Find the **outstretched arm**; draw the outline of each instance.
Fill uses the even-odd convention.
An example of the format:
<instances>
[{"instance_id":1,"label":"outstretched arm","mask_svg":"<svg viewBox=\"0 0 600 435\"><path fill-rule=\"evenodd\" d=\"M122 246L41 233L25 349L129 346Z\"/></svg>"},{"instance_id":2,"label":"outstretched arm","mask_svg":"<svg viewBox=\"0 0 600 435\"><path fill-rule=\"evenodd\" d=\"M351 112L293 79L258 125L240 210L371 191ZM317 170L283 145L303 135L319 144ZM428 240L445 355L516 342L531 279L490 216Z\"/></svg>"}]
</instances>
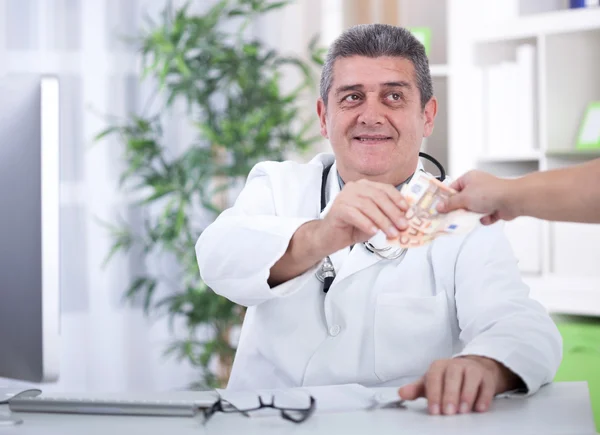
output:
<instances>
[{"instance_id":1,"label":"outstretched arm","mask_svg":"<svg viewBox=\"0 0 600 435\"><path fill-rule=\"evenodd\" d=\"M510 220L520 216L529 216L547 220L592 223L600 223L600 158L568 168L537 172L515 179L502 179L481 171L471 171L456 180L452 185L459 193L451 197L446 204L440 205L439 211L446 212L458 209L465 209L486 215L482 220L482 224L491 224L500 219Z\"/></svg>"}]
</instances>

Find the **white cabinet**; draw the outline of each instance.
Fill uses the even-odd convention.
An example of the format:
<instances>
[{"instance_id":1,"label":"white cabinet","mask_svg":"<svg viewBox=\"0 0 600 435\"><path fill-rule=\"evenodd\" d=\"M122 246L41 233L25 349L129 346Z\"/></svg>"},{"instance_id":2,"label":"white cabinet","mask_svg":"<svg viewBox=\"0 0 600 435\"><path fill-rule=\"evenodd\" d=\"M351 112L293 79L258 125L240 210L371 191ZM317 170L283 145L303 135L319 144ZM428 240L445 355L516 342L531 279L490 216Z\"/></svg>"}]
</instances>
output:
<instances>
[{"instance_id":1,"label":"white cabinet","mask_svg":"<svg viewBox=\"0 0 600 435\"><path fill-rule=\"evenodd\" d=\"M543 250L542 239L543 228L542 224L538 219L528 218L521 218L505 223L505 232L510 241L515 254L519 262L520 270L524 273L529 274L540 275L542 271L543 258L542 254Z\"/></svg>"},{"instance_id":2,"label":"white cabinet","mask_svg":"<svg viewBox=\"0 0 600 435\"><path fill-rule=\"evenodd\" d=\"M600 225L583 224L575 223L551 223L552 250L551 265L551 272L558 275L574 277L598 277L600 282L600 255L597 248L600 247ZM600 286L598 290L600 295Z\"/></svg>"},{"instance_id":3,"label":"white cabinet","mask_svg":"<svg viewBox=\"0 0 600 435\"><path fill-rule=\"evenodd\" d=\"M449 148L450 172L457 174L476 168L507 177L516 177L535 171L565 167L594 158L600 158L600 151L581 151L576 149L576 138L585 109L589 103L600 100L600 7L583 9L564 9L569 2L541 0L510 0L506 2L494 2L495 9L486 8L480 0L449 0L449 66L453 72L448 91L450 97L449 122L450 139ZM528 218L519 218L506 224L506 231L522 269L536 297L552 311L600 315L600 225L544 222Z\"/></svg>"}]
</instances>

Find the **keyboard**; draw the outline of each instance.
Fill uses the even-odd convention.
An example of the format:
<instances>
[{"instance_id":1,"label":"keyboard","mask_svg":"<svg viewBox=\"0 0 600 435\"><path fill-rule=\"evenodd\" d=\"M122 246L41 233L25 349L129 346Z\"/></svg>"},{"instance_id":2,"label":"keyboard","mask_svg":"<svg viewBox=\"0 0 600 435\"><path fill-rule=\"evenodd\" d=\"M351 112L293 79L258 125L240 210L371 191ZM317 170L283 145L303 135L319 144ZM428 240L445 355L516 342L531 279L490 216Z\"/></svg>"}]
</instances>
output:
<instances>
[{"instance_id":1,"label":"keyboard","mask_svg":"<svg viewBox=\"0 0 600 435\"><path fill-rule=\"evenodd\" d=\"M73 394L62 394L54 393L50 395L43 395L19 394L8 400L9 408L14 412L32 412L55 413L88 414L121 415L158 416L183 417L194 417L200 409L209 407L218 399L214 393L206 392L180 391L182 392L151 393Z\"/></svg>"}]
</instances>

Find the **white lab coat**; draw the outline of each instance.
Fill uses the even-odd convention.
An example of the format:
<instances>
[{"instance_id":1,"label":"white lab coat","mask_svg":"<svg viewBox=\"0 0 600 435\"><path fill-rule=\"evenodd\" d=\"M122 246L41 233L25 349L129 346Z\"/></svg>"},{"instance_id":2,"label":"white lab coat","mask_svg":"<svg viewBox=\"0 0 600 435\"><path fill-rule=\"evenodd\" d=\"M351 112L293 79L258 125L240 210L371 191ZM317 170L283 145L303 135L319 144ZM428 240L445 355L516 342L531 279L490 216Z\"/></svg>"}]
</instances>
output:
<instances>
[{"instance_id":1,"label":"white lab coat","mask_svg":"<svg viewBox=\"0 0 600 435\"><path fill-rule=\"evenodd\" d=\"M324 216L340 190L334 164L327 180L328 207L320 214L320 187L324 162L333 163L333 154L320 154L307 164L292 162L264 162L255 166L233 207L223 212L201 235L195 247L202 278L215 292L247 308L228 389L284 388L300 386L357 383L367 386L400 386L416 380L425 373L434 360L465 354L483 355L501 362L520 376L531 394L553 379L562 357L562 340L553 322L541 305L528 297L528 289L521 279L515 258L500 224L478 228L465 236L444 236L423 247L410 249L402 260L381 259L364 248L362 244L336 252L330 256L337 275L328 293L322 292L322 284L315 276L316 266L299 276L274 288L267 284L270 268L285 252L292 235L303 223Z\"/></svg>"}]
</instances>

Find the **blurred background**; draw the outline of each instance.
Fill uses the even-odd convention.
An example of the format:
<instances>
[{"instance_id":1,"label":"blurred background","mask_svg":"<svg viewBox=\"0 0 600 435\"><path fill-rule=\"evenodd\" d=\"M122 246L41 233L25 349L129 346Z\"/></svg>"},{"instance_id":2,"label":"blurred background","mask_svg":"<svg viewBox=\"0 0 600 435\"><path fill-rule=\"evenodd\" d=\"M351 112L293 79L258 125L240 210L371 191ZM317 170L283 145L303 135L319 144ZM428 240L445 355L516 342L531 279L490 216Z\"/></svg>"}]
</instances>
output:
<instances>
[{"instance_id":1,"label":"blurred background","mask_svg":"<svg viewBox=\"0 0 600 435\"><path fill-rule=\"evenodd\" d=\"M0 78L43 74L58 77L60 89L60 233L61 345L59 381L45 385L45 389L84 391L167 390L218 385L225 383L244 311L212 295L197 276L193 245L201 229L234 199L251 164L264 158L307 160L330 146L318 136L315 108L323 50L345 29L354 24L379 22L407 27L425 44L440 108L433 135L424 142L422 149L440 160L453 178L474 167L512 178L533 171L562 167L600 157L600 132L596 146L580 141L585 115L600 103L600 9L597 1L533 0L300 0L285 2L233 0L221 9L218 0L197 0L189 2L154 0L0 0ZM600 226L545 222L521 217L505 226L532 294L553 313L565 340L565 358L557 380L589 380L596 410L600 402Z\"/></svg>"}]
</instances>

